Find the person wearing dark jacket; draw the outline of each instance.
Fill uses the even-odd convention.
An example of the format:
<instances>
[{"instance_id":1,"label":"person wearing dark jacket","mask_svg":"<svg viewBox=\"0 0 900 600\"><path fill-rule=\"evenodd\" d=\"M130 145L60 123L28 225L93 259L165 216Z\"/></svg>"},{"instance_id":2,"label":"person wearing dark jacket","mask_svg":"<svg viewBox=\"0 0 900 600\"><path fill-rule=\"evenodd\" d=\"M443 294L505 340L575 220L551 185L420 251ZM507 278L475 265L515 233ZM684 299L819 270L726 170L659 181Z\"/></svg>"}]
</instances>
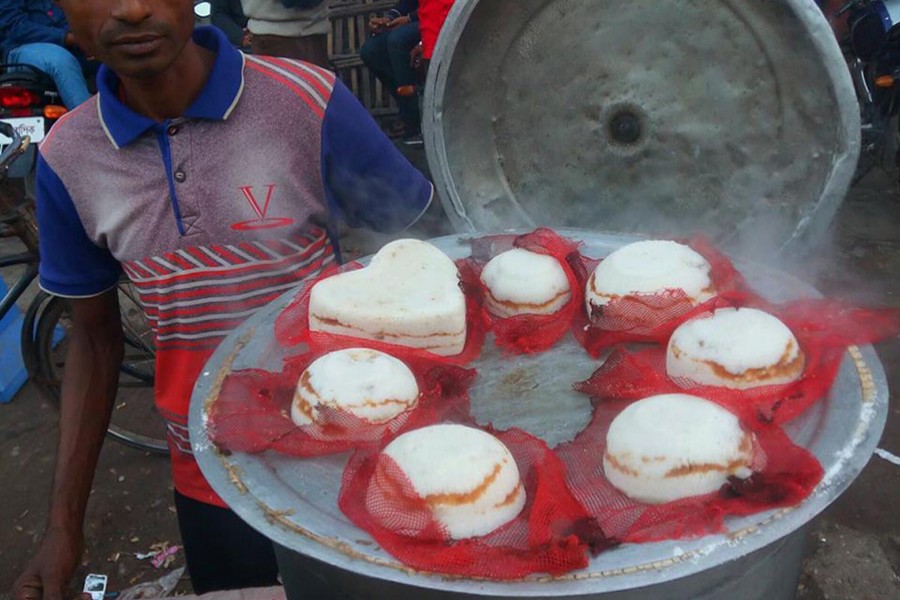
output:
<instances>
[{"instance_id":1,"label":"person wearing dark jacket","mask_svg":"<svg viewBox=\"0 0 900 600\"><path fill-rule=\"evenodd\" d=\"M241 0L211 0L211 23L223 31L231 43L238 49L249 50L250 38L247 28L248 20L243 11Z\"/></svg>"},{"instance_id":2,"label":"person wearing dark jacket","mask_svg":"<svg viewBox=\"0 0 900 600\"><path fill-rule=\"evenodd\" d=\"M412 64L411 54L421 41L418 16L418 0L402 0L382 17L373 18L368 22L372 37L361 47L360 56L364 63L387 87L396 100L400 111L400 120L389 133L393 137L406 138L418 135L421 130L418 99L415 94L401 93L402 89L414 86L416 81L416 74Z\"/></svg>"},{"instance_id":3,"label":"person wearing dark jacket","mask_svg":"<svg viewBox=\"0 0 900 600\"><path fill-rule=\"evenodd\" d=\"M89 98L90 94L79 57L81 53L61 9L51 0L0 0L0 58L5 63L28 64L48 73L54 81L66 107L72 109Z\"/></svg>"}]
</instances>

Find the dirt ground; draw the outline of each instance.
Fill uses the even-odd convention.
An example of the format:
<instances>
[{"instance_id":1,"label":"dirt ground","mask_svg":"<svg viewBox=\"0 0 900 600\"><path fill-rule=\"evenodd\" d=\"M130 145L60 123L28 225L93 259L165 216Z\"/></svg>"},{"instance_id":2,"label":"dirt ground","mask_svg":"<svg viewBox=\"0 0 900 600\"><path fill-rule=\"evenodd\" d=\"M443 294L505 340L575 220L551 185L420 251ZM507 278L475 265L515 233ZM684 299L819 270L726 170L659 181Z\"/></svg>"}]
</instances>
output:
<instances>
[{"instance_id":1,"label":"dirt ground","mask_svg":"<svg viewBox=\"0 0 900 600\"><path fill-rule=\"evenodd\" d=\"M874 456L858 480L818 521L810 538L810 550L798 594L800 600L886 600L900 597L900 517L900 467ZM159 542L179 543L167 460L108 442L103 450L87 517L85 555L77 576L79 584L88 572L108 574L110 591L119 591L139 582L154 580L165 573L134 557ZM8 404L0 405L0 583L0 600L7 598L13 582L40 541L45 520L55 452L57 410L29 384ZM795 268L796 274L831 295L839 295L881 305L900 307L900 198L894 176L875 171L851 192L833 226L834 248ZM890 415L880 448L900 456L900 338L878 346L892 388ZM178 591L190 591L189 583L182 581ZM180 552L173 567L184 563ZM10 249L0 243L0 253Z\"/></svg>"}]
</instances>

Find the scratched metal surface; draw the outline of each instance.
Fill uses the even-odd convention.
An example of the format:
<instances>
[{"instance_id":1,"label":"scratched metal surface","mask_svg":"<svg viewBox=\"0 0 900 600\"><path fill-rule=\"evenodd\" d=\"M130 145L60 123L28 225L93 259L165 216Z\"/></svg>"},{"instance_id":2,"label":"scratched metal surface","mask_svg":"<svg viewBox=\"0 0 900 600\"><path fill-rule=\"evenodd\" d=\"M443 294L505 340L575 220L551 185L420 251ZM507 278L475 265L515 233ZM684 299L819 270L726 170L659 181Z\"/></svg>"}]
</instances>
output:
<instances>
[{"instance_id":1,"label":"scratched metal surface","mask_svg":"<svg viewBox=\"0 0 900 600\"><path fill-rule=\"evenodd\" d=\"M425 147L438 193L457 233L542 225L672 236L685 235L699 229L727 248L762 244L778 249L823 233L847 191L859 150L859 110L843 57L826 20L812 0L694 0L676 3L653 0L458 0L442 31L428 72L423 115ZM634 125L635 140L615 136L613 125L622 114Z\"/></svg>"},{"instance_id":2,"label":"scratched metal surface","mask_svg":"<svg viewBox=\"0 0 900 600\"><path fill-rule=\"evenodd\" d=\"M273 320L291 299L293 292L269 304L224 341L209 362L193 393L189 426L196 456L204 475L223 499L255 528L285 547L358 574L432 589L511 597L593 594L653 585L700 573L764 547L802 527L844 491L868 461L883 430L887 412L888 391L883 369L871 346L861 348L854 361L848 352L830 395L787 427L793 440L814 452L826 470L826 479L809 499L790 511L765 513L728 521L729 534L672 542L622 546L594 558L587 570L557 579L538 578L517 582L494 582L451 579L431 574L410 572L346 519L335 504L346 455L300 460L274 454L221 456L210 446L204 425L205 404L230 355L234 354L233 368L277 366L281 354L273 340ZM569 390L572 382L586 378L597 365L571 339L539 357L508 359L488 345L476 365L480 376L472 392L474 414L482 423L522 427L554 444L570 439L589 421L588 399ZM799 280L768 268L737 264L759 291L774 301L816 294L815 290ZM635 238L563 229L563 235L583 240L585 253L599 258ZM454 259L468 255L468 247L458 235L431 240ZM235 354L239 339L247 342Z\"/></svg>"}]
</instances>

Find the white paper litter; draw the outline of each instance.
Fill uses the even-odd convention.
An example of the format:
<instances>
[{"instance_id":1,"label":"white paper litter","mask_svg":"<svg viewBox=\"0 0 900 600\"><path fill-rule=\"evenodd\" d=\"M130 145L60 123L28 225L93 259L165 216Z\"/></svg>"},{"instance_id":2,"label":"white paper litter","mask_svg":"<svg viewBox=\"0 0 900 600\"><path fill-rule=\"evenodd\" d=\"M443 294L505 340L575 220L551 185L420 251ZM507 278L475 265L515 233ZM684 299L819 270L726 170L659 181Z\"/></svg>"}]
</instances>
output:
<instances>
[{"instance_id":1,"label":"white paper litter","mask_svg":"<svg viewBox=\"0 0 900 600\"><path fill-rule=\"evenodd\" d=\"M883 459L897 466L900 466L900 457L897 456L885 450L877 448L874 453Z\"/></svg>"}]
</instances>

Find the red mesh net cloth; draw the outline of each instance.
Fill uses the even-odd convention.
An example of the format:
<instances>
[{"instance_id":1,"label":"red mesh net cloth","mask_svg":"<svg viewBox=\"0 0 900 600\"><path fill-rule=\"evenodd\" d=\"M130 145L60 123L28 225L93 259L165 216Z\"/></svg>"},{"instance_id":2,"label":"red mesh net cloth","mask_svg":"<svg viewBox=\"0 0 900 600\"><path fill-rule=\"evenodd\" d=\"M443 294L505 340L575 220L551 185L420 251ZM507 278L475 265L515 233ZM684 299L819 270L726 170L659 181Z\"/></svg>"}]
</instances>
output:
<instances>
[{"instance_id":1,"label":"red mesh net cloth","mask_svg":"<svg viewBox=\"0 0 900 600\"><path fill-rule=\"evenodd\" d=\"M275 320L275 338L285 349L305 343L313 351L331 350L352 347L369 347L398 357L410 349L403 346L310 330L308 317L310 296L313 287L320 281L341 272L363 268L357 263L350 263L339 268L332 269L302 287L295 297ZM440 356L424 351L419 354L431 357L440 362L447 364L465 365L479 357L486 334L486 326L480 316L481 310L476 300L466 297L466 311L467 335L465 347L460 354L452 356Z\"/></svg>"},{"instance_id":2,"label":"red mesh net cloth","mask_svg":"<svg viewBox=\"0 0 900 600\"><path fill-rule=\"evenodd\" d=\"M730 260L715 248L705 238L697 236L685 243L703 256L711 265L711 281L718 296L698 306L694 306L683 290L668 290L655 294L645 294L616 298L600 309L596 307L589 316L586 308L578 311L574 324L573 331L577 340L592 356L597 357L605 350L620 343L637 342L663 343L681 323L696 315L727 302L729 298L757 298ZM588 259L583 259L576 272L580 289L584 290L591 275L600 261Z\"/></svg>"},{"instance_id":3,"label":"red mesh net cloth","mask_svg":"<svg viewBox=\"0 0 900 600\"><path fill-rule=\"evenodd\" d=\"M358 452L351 459L345 471L339 499L339 507L353 523L370 534L382 547L407 565L422 570L460 576L478 577L502 580L515 579L534 573L560 574L587 566L589 551L598 552L615 544L606 538L566 486L564 466L543 442L518 429L495 434L515 457L527 496L525 507L513 521L485 536L455 541L448 538L444 529L432 516L427 500L419 496L400 468L389 458L373 452Z\"/></svg>"},{"instance_id":4,"label":"red mesh net cloth","mask_svg":"<svg viewBox=\"0 0 900 600\"><path fill-rule=\"evenodd\" d=\"M666 375L666 350L657 346L635 350L617 349L587 381L577 384L576 389L593 397L614 400L636 400L663 393L688 393L712 400L738 415L747 426L755 429L758 425L771 423L780 424L790 421L826 395L838 372L847 345L869 343L900 334L900 309L861 309L831 300L801 300L781 306L771 306L757 300L754 305L780 318L793 332L805 357L805 366L801 378L788 384L765 386L744 390L698 385L685 379L673 380Z\"/></svg>"},{"instance_id":5,"label":"red mesh net cloth","mask_svg":"<svg viewBox=\"0 0 900 600\"><path fill-rule=\"evenodd\" d=\"M507 235L489 236L472 240L472 257L458 262L463 288L467 296L481 308L481 318L494 335L496 344L507 352L516 353L537 353L549 349L569 331L573 320L583 303L583 285L579 280L572 265L579 265L578 244L562 237L547 228L540 228L531 233L518 236ZM488 261L503 252L514 247L550 256L557 260L565 273L571 290L571 299L555 313L550 315L526 314L503 318L492 315L484 305L484 295L490 293L481 281L481 272Z\"/></svg>"},{"instance_id":6,"label":"red mesh net cloth","mask_svg":"<svg viewBox=\"0 0 900 600\"><path fill-rule=\"evenodd\" d=\"M404 362L415 375L420 392L416 406L385 423L374 424L345 411L326 407L319 407L316 424L297 427L291 419L291 404L297 383L303 371L324 352L311 352L289 359L280 373L258 370L241 370L228 375L209 413L208 429L211 440L223 451L255 453L270 450L293 456L306 457L337 453L369 445L379 445L406 429L427 426L448 419L463 418L469 411L467 388L475 378L474 370L432 360L424 352L410 351L394 356Z\"/></svg>"},{"instance_id":7,"label":"red mesh net cloth","mask_svg":"<svg viewBox=\"0 0 900 600\"><path fill-rule=\"evenodd\" d=\"M655 505L634 501L615 488L604 476L603 459L606 448L606 434L615 416L628 405L627 401L596 403L592 422L575 440L557 448L557 454L566 465L570 489L607 535L624 543L637 543L695 537L724 531L724 517L748 515L780 507L793 506L807 497L822 478L823 471L815 457L792 442L779 427L769 427L755 433L753 475L745 480L732 478L716 493Z\"/></svg>"}]
</instances>

